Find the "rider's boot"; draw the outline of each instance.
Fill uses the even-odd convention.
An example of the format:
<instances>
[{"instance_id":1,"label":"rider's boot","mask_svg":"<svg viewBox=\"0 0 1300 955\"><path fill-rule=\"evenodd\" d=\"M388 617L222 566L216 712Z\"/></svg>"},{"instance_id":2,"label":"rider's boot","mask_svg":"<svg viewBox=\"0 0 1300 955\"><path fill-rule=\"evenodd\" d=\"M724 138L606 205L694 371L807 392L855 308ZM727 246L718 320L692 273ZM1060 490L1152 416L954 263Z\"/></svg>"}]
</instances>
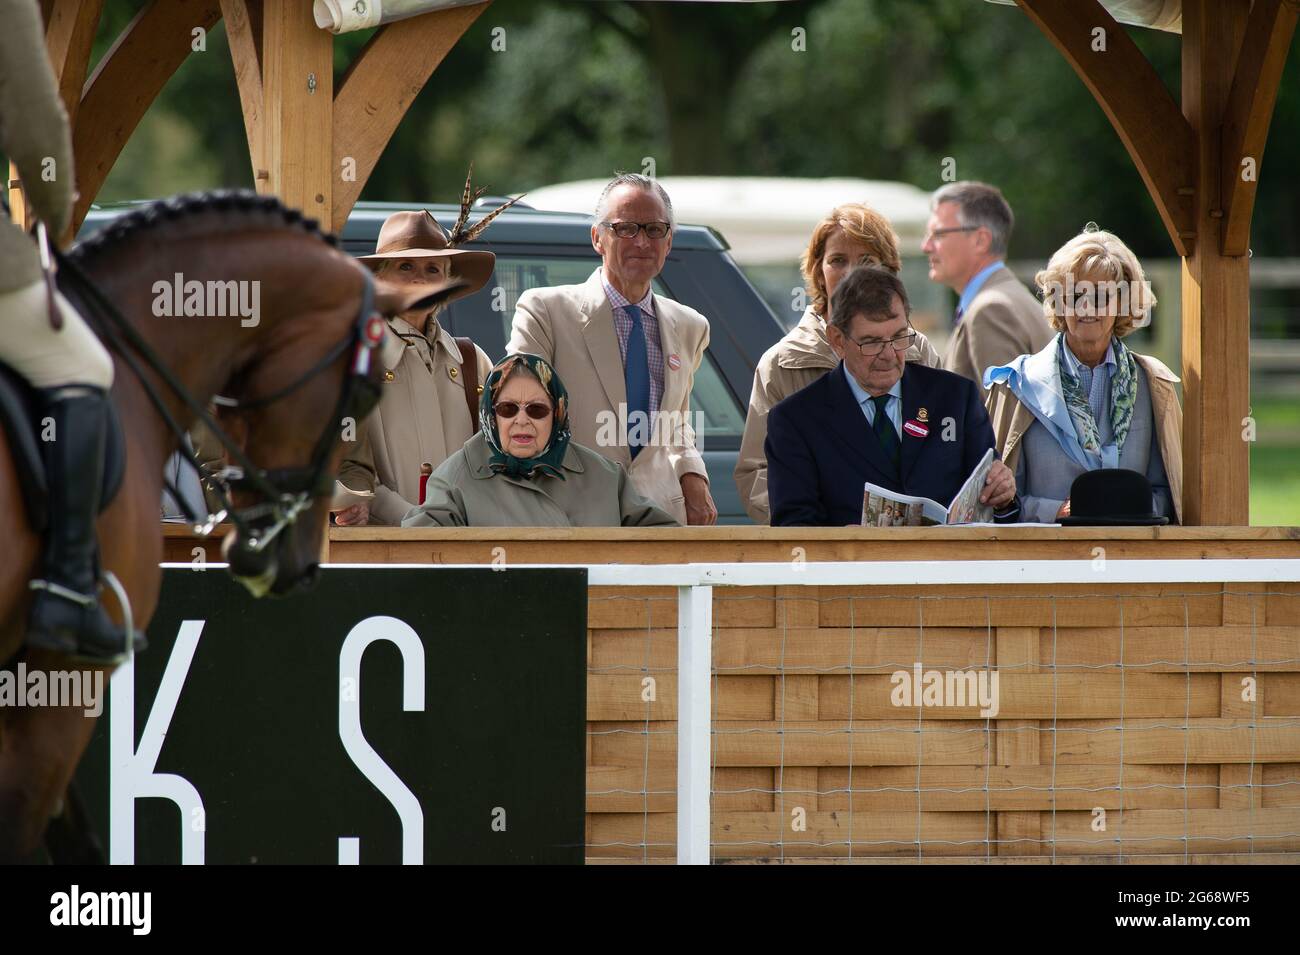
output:
<instances>
[{"instance_id":1,"label":"rider's boot","mask_svg":"<svg viewBox=\"0 0 1300 955\"><path fill-rule=\"evenodd\" d=\"M119 663L128 655L125 631L110 620L99 602L99 563L95 527L103 476L108 415L107 396L101 389L79 385L41 391L42 438L49 427L51 439L42 441L47 474L49 527L45 555L44 577L30 583L35 592L26 641L29 646L56 651L93 664ZM137 633L134 649L144 649L144 639Z\"/></svg>"}]
</instances>

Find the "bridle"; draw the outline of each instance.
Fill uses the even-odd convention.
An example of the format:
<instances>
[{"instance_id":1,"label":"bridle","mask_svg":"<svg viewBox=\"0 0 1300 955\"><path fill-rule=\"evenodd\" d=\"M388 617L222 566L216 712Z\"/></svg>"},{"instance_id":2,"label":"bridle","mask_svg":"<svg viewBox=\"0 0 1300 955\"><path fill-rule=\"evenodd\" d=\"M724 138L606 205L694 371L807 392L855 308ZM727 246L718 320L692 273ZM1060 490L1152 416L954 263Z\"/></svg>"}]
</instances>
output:
<instances>
[{"instance_id":1,"label":"bridle","mask_svg":"<svg viewBox=\"0 0 1300 955\"><path fill-rule=\"evenodd\" d=\"M252 462L242 448L176 377L154 350L85 272L67 255L55 249L55 260L74 291L87 307L83 312L104 342L132 370L171 433L178 438L182 458L218 495L223 508L200 521L170 481L167 487L196 534L206 538L223 519L235 525L240 548L258 555L309 507L314 497L331 494L334 479L327 466L336 438L337 423L350 416L359 422L378 400L381 388L370 376L372 354L382 340L387 323L374 309L374 286L369 272L361 269L364 283L361 306L346 335L312 366L288 384L268 394L246 399L217 396L213 399L218 406L245 412L266 407L292 394L331 366L351 348L349 365L339 397L314 446L309 463L301 467L264 469ZM207 473L188 444L185 428L178 423L145 369L154 372L188 410L212 432L235 462L218 473ZM232 490L250 490L260 498L243 509L233 505Z\"/></svg>"}]
</instances>

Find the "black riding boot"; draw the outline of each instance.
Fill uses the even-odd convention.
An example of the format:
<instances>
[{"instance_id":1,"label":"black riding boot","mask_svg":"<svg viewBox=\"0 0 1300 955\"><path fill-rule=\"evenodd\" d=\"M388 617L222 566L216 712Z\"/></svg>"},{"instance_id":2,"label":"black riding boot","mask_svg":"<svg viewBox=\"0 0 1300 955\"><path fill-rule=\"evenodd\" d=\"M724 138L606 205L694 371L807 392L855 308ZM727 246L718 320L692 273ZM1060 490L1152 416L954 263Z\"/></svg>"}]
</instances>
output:
<instances>
[{"instance_id":1,"label":"black riding boot","mask_svg":"<svg viewBox=\"0 0 1300 955\"><path fill-rule=\"evenodd\" d=\"M48 529L44 577L30 583L35 592L30 614L27 645L52 650L95 663L118 663L126 656L126 636L123 629L112 623L99 602L99 567L95 523L99 510L105 452L108 399L102 390L81 385L41 392L42 437L46 431L45 418L52 427L52 440L42 441L47 473L48 496ZM143 641L137 638L136 649L143 649Z\"/></svg>"}]
</instances>

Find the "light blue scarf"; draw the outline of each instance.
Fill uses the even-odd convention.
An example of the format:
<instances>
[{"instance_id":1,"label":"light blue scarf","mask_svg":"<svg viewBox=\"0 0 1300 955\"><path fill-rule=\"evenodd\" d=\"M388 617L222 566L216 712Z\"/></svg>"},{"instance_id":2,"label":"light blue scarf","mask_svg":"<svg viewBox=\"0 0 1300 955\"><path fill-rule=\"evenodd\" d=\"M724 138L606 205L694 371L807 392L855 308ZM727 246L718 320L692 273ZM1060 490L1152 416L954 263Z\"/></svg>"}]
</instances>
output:
<instances>
[{"instance_id":1,"label":"light blue scarf","mask_svg":"<svg viewBox=\"0 0 1300 955\"><path fill-rule=\"evenodd\" d=\"M1113 442L1094 451L1084 450L1062 384L1059 354L1064 343L1059 332L1046 347L1036 354L1019 356L1006 365L987 368L982 381L986 389L995 383L1003 383L1048 431L1065 454L1080 467L1089 470L1119 467L1120 446Z\"/></svg>"}]
</instances>

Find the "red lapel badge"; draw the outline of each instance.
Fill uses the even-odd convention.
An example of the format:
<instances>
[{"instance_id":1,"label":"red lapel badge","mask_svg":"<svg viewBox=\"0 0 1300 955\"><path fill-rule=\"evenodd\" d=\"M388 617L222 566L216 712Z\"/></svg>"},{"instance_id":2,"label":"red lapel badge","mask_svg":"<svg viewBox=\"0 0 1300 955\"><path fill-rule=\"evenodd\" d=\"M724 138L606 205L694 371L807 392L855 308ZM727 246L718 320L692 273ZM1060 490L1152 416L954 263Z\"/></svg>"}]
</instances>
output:
<instances>
[{"instance_id":1,"label":"red lapel badge","mask_svg":"<svg viewBox=\"0 0 1300 955\"><path fill-rule=\"evenodd\" d=\"M924 438L928 436L929 432L929 428L918 421L914 420L909 420L904 423L903 428L904 432L914 437Z\"/></svg>"},{"instance_id":2,"label":"red lapel badge","mask_svg":"<svg viewBox=\"0 0 1300 955\"><path fill-rule=\"evenodd\" d=\"M670 354L667 359L668 368L675 371L681 368L681 361L678 355L674 354Z\"/></svg>"}]
</instances>

